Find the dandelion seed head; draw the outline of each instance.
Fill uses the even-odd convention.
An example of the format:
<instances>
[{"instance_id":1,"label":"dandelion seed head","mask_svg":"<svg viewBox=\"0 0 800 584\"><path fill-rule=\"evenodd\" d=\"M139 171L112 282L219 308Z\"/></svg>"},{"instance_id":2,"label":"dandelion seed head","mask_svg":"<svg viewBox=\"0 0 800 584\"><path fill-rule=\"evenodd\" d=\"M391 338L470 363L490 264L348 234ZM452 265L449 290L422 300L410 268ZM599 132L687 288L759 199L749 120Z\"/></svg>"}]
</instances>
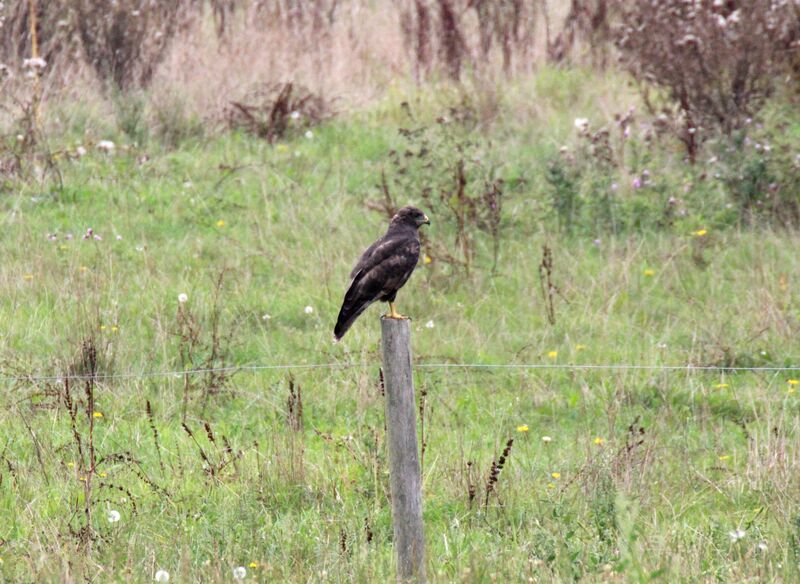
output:
<instances>
[{"instance_id":1,"label":"dandelion seed head","mask_svg":"<svg viewBox=\"0 0 800 584\"><path fill-rule=\"evenodd\" d=\"M236 580L243 580L246 576L246 569L244 566L240 566L233 569L233 578Z\"/></svg>"},{"instance_id":2,"label":"dandelion seed head","mask_svg":"<svg viewBox=\"0 0 800 584\"><path fill-rule=\"evenodd\" d=\"M309 305L304 308L305 315L306 314L308 315L313 314L314 310L315 309L311 306Z\"/></svg>"},{"instance_id":3,"label":"dandelion seed head","mask_svg":"<svg viewBox=\"0 0 800 584\"><path fill-rule=\"evenodd\" d=\"M305 137L308 139L313 139L314 135L312 131L311 130L307 130L305 133Z\"/></svg>"},{"instance_id":4,"label":"dandelion seed head","mask_svg":"<svg viewBox=\"0 0 800 584\"><path fill-rule=\"evenodd\" d=\"M542 442L546 443L550 443L552 441L552 437L546 435L541 437Z\"/></svg>"},{"instance_id":5,"label":"dandelion seed head","mask_svg":"<svg viewBox=\"0 0 800 584\"><path fill-rule=\"evenodd\" d=\"M115 523L119 521L121 517L119 511L115 510L109 510L107 514L107 518L110 523Z\"/></svg>"},{"instance_id":6,"label":"dandelion seed head","mask_svg":"<svg viewBox=\"0 0 800 584\"><path fill-rule=\"evenodd\" d=\"M178 302L182 304L187 302L188 300L188 295L185 293L180 293L178 296Z\"/></svg>"},{"instance_id":7,"label":"dandelion seed head","mask_svg":"<svg viewBox=\"0 0 800 584\"><path fill-rule=\"evenodd\" d=\"M101 140L96 146L98 150L104 153L109 154L114 151L115 147L114 141L106 140Z\"/></svg>"},{"instance_id":8,"label":"dandelion seed head","mask_svg":"<svg viewBox=\"0 0 800 584\"><path fill-rule=\"evenodd\" d=\"M586 118L575 118L574 125L575 129L582 133L587 132L589 127L589 120Z\"/></svg>"},{"instance_id":9,"label":"dandelion seed head","mask_svg":"<svg viewBox=\"0 0 800 584\"><path fill-rule=\"evenodd\" d=\"M23 68L35 70L42 70L47 66L47 62L43 58L37 57L27 58L23 60Z\"/></svg>"},{"instance_id":10,"label":"dandelion seed head","mask_svg":"<svg viewBox=\"0 0 800 584\"><path fill-rule=\"evenodd\" d=\"M746 534L746 531L741 529L737 529L729 532L729 536L732 543L734 543L744 538Z\"/></svg>"},{"instance_id":11,"label":"dandelion seed head","mask_svg":"<svg viewBox=\"0 0 800 584\"><path fill-rule=\"evenodd\" d=\"M170 574L166 570L160 569L155 573L155 581L162 583L168 582L170 578Z\"/></svg>"},{"instance_id":12,"label":"dandelion seed head","mask_svg":"<svg viewBox=\"0 0 800 584\"><path fill-rule=\"evenodd\" d=\"M426 322L425 327L429 329L435 328L434 327L435 325L433 320L430 320Z\"/></svg>"}]
</instances>

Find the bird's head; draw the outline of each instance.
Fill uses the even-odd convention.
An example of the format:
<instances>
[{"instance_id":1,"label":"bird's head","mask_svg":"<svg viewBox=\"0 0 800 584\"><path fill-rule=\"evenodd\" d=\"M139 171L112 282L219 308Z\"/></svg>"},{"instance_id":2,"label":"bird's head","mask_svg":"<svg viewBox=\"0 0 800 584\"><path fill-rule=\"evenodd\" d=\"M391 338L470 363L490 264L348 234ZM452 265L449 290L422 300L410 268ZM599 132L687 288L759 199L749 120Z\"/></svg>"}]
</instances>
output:
<instances>
[{"instance_id":1,"label":"bird's head","mask_svg":"<svg viewBox=\"0 0 800 584\"><path fill-rule=\"evenodd\" d=\"M425 224L430 225L430 221L426 214L418 208L411 206L407 206L400 209L393 217L391 221L392 224L400 224L409 225L418 228Z\"/></svg>"}]
</instances>

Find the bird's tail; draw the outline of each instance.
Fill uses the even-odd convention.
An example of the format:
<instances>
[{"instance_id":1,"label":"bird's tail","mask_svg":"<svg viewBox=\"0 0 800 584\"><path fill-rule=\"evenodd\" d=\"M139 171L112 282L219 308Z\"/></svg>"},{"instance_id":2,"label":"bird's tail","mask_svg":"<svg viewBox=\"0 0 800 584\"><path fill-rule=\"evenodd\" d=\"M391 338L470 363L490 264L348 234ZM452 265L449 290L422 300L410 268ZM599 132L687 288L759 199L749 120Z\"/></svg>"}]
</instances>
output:
<instances>
[{"instance_id":1,"label":"bird's tail","mask_svg":"<svg viewBox=\"0 0 800 584\"><path fill-rule=\"evenodd\" d=\"M334 331L334 336L337 341L340 340L349 329L353 323L375 300L358 303L353 301L356 300L352 297L349 289L338 316Z\"/></svg>"}]
</instances>

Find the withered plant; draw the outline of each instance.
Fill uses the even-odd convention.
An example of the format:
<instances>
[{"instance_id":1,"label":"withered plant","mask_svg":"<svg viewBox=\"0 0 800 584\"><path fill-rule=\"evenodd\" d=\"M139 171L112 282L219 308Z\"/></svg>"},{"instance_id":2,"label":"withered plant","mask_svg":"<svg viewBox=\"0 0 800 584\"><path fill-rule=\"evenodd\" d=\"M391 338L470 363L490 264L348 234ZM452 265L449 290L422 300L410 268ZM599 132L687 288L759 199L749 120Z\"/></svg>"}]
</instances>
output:
<instances>
[{"instance_id":1,"label":"withered plant","mask_svg":"<svg viewBox=\"0 0 800 584\"><path fill-rule=\"evenodd\" d=\"M201 411L204 412L210 398L223 392L235 371L230 365L230 358L239 324L238 320L228 321L223 318L224 301L223 297L225 276L228 271L223 269L215 279L210 312L206 318L200 319L192 309L189 302L180 302L177 309L176 320L176 336L178 340L178 359L183 372L182 420L186 421L190 401L193 395L201 401Z\"/></svg>"},{"instance_id":2,"label":"withered plant","mask_svg":"<svg viewBox=\"0 0 800 584\"><path fill-rule=\"evenodd\" d=\"M795 62L800 38L800 10L795 3L769 0L739 0L687 2L683 0L651 0L622 4L621 23L616 33L616 42L623 64L640 83L646 100L650 102L652 87L662 90L674 105L682 120L679 137L684 143L691 162L696 160L699 142L716 130L726 134L743 127L745 119L755 114L773 90L775 81Z\"/></svg>"},{"instance_id":3,"label":"withered plant","mask_svg":"<svg viewBox=\"0 0 800 584\"><path fill-rule=\"evenodd\" d=\"M454 238L451 246L426 232L419 233L425 252L425 262L442 261L469 274L475 261L477 252L476 235L481 232L490 236L494 271L499 255L502 236L502 206L505 184L496 166L486 159L488 146L473 140L459 124L441 116L433 126L422 125L399 130L404 142L402 148L389 151L387 167L381 172L380 199L367 201L367 206L390 218L401 205L395 200L396 194L401 192L412 200L416 200L437 223L450 228Z\"/></svg>"},{"instance_id":4,"label":"withered plant","mask_svg":"<svg viewBox=\"0 0 800 584\"><path fill-rule=\"evenodd\" d=\"M226 112L227 123L230 128L242 130L272 143L285 137L292 132L297 133L317 125L333 116L334 112L330 104L320 96L299 85L290 82L258 86L250 91L242 100L231 102Z\"/></svg>"}]
</instances>

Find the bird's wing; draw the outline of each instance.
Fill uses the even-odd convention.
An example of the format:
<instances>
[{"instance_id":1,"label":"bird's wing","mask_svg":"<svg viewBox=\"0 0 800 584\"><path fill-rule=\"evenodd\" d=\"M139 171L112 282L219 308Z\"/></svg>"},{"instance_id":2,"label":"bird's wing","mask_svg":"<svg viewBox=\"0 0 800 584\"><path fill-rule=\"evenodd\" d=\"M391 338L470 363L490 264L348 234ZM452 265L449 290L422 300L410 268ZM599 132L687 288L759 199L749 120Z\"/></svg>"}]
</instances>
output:
<instances>
[{"instance_id":1,"label":"bird's wing","mask_svg":"<svg viewBox=\"0 0 800 584\"><path fill-rule=\"evenodd\" d=\"M369 264L372 257L376 250L382 246L387 238L388 236L384 235L374 242L364 251L356 264L350 274L350 278L354 279L360 271L361 271ZM381 249L385 249L385 247Z\"/></svg>"},{"instance_id":2,"label":"bird's wing","mask_svg":"<svg viewBox=\"0 0 800 584\"><path fill-rule=\"evenodd\" d=\"M417 264L421 245L416 237L394 237L384 236L369 248L362 256L353 272L353 279L345 295L344 301L338 317L335 335L340 338L358 316L370 305L377 300L398 290L407 281Z\"/></svg>"},{"instance_id":3,"label":"bird's wing","mask_svg":"<svg viewBox=\"0 0 800 584\"><path fill-rule=\"evenodd\" d=\"M419 256L420 246L418 238L402 237L385 237L380 239L375 246L368 249L369 255L365 253L354 271L352 283L348 292L357 288L364 293L387 291L395 287L398 288L404 284L417 264Z\"/></svg>"}]
</instances>

